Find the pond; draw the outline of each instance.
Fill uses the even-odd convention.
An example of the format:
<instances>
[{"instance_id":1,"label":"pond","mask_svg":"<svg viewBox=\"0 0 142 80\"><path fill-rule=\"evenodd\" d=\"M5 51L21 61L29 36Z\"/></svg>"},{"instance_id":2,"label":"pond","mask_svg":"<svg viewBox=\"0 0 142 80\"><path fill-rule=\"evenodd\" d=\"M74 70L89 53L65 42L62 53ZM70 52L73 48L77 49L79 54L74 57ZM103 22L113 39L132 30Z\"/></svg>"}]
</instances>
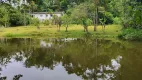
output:
<instances>
[{"instance_id":1,"label":"pond","mask_svg":"<svg viewBox=\"0 0 142 80\"><path fill-rule=\"evenodd\" d=\"M2 78L6 78L6 80L142 80L142 42L130 41L111 40L107 39L87 38L65 38L57 39L53 38L45 39L20 38L13 38L9 39L5 38L0 38L0 74L1 80Z\"/></svg>"}]
</instances>

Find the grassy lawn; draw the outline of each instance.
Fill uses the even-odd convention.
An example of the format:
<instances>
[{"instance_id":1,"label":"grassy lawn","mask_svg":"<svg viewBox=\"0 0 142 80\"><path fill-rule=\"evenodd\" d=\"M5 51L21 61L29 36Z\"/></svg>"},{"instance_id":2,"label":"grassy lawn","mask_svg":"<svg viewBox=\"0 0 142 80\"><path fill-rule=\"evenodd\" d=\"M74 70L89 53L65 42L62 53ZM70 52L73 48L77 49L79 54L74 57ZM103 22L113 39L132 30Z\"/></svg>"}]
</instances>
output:
<instances>
[{"instance_id":1,"label":"grassy lawn","mask_svg":"<svg viewBox=\"0 0 142 80\"><path fill-rule=\"evenodd\" d=\"M84 30L82 26L80 25L70 25L68 28L68 32L65 32L65 27L61 27L61 31L59 32L57 31L57 27L54 25L50 26L40 26L40 29L36 29L38 28L34 26L30 26L24 27L25 26L14 27L4 28L0 28L0 37L15 37L19 38L26 37L47 37L56 38L60 37L58 38L67 37L82 37L86 35L86 33L82 30ZM105 31L103 31L101 26L99 26L97 27L97 31L94 32L93 30L93 26L89 26L88 29L91 35L91 36L104 37L116 37L120 32L121 26L117 25L107 25Z\"/></svg>"}]
</instances>

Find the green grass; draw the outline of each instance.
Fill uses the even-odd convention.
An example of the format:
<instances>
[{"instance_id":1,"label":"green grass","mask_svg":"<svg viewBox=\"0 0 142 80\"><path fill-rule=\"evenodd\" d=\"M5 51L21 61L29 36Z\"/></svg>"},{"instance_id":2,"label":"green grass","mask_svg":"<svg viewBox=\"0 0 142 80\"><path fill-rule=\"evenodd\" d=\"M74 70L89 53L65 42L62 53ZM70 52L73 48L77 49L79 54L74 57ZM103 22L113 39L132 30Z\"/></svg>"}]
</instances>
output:
<instances>
[{"instance_id":1,"label":"green grass","mask_svg":"<svg viewBox=\"0 0 142 80\"><path fill-rule=\"evenodd\" d=\"M25 37L50 37L55 38L70 37L81 37L86 36L86 33L82 30L84 30L82 26L80 25L70 25L68 29L68 32L65 32L65 27L61 27L61 31L59 32L57 31L57 27L54 25L50 26L40 26L40 29L38 29L34 26L30 26L24 27L25 26L14 27L4 28L0 28L0 37L16 37L20 38ZM94 32L93 30L93 26L89 26L88 28L89 32L91 35L91 36L104 37L115 37L120 33L121 27L122 26L116 25L107 25L105 31L103 31L101 26L97 26L97 31Z\"/></svg>"}]
</instances>

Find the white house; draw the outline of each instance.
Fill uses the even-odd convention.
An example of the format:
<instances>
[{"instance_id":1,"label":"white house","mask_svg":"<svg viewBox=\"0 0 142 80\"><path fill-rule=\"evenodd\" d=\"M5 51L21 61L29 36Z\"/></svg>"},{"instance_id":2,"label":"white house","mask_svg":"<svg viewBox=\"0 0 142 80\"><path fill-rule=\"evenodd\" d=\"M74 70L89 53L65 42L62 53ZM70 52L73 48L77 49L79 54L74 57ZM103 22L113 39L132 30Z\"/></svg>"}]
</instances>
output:
<instances>
[{"instance_id":1,"label":"white house","mask_svg":"<svg viewBox=\"0 0 142 80\"><path fill-rule=\"evenodd\" d=\"M58 15L56 16L61 17L63 14L63 12L51 12L53 13L45 12L35 12L31 14L33 18L34 17L37 18L42 21L43 20L49 19L47 20L52 19L53 15Z\"/></svg>"}]
</instances>

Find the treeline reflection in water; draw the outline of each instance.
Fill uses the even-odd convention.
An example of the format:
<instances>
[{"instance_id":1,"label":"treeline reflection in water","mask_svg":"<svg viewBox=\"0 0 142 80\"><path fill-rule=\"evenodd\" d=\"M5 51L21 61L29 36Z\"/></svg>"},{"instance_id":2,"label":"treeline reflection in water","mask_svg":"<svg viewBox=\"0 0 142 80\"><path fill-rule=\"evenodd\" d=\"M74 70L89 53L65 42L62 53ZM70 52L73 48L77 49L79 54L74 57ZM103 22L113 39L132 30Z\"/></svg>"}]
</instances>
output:
<instances>
[{"instance_id":1,"label":"treeline reflection in water","mask_svg":"<svg viewBox=\"0 0 142 80\"><path fill-rule=\"evenodd\" d=\"M76 39L78 38L69 38L57 39L53 38L47 39L43 39L21 38L13 38L9 39L5 38L1 38L0 41L0 65L1 69L0 73L1 79L4 78L8 80L34 80L45 80L49 79L56 80L66 80L71 78L74 80L140 80L142 75L142 69L141 71L142 63L142 43L140 42L131 42L115 40L110 40L89 38ZM51 71L54 71L54 73L58 73L60 74L53 74L52 73ZM60 78L59 75L63 75ZM35 73L36 69L37 71L35 75ZM49 76L45 75L47 74L51 76ZM46 71L48 70L52 70L50 71Z\"/></svg>"}]
</instances>

